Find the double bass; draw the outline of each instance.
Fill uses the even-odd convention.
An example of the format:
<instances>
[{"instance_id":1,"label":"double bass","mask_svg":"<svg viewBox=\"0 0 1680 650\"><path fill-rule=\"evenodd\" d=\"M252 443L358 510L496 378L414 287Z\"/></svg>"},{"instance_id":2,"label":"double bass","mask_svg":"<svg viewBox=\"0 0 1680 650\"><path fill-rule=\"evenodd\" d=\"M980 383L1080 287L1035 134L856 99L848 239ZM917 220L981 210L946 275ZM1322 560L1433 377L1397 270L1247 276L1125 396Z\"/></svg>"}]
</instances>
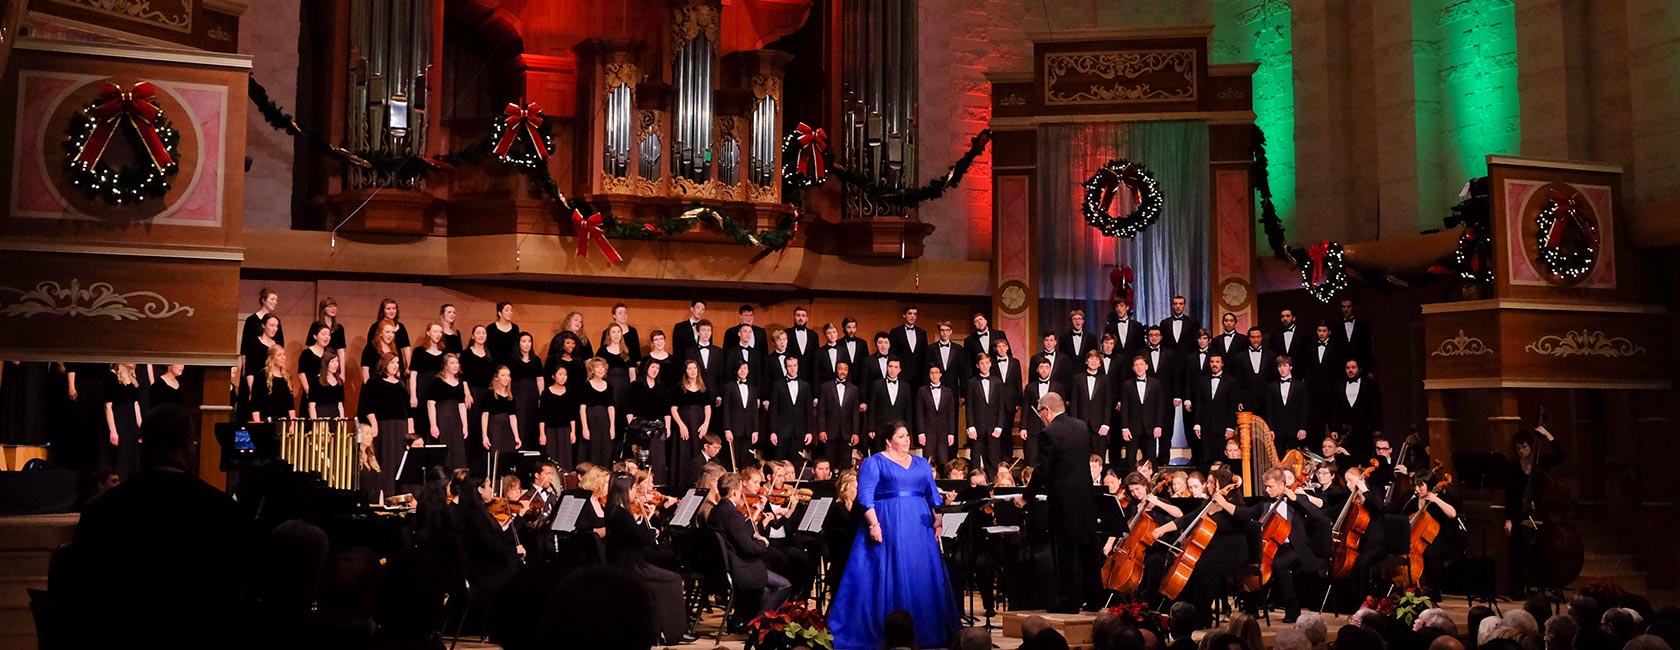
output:
<instances>
[{"instance_id":1,"label":"double bass","mask_svg":"<svg viewBox=\"0 0 1680 650\"><path fill-rule=\"evenodd\" d=\"M1532 464L1525 486L1520 525L1532 531L1530 548L1536 581L1543 587L1561 588L1573 582L1580 574L1584 566L1584 549L1579 535L1573 525L1562 519L1570 504L1567 494L1541 462L1539 444L1544 439L1537 436L1531 452ZM1537 428L1544 426L1544 410ZM1529 570L1519 566L1516 570Z\"/></svg>"},{"instance_id":2,"label":"double bass","mask_svg":"<svg viewBox=\"0 0 1680 650\"><path fill-rule=\"evenodd\" d=\"M1138 513L1133 516L1128 525L1129 531L1105 561L1101 571L1102 585L1106 589L1124 593L1135 591L1143 579L1145 555L1149 546L1154 543L1158 524L1148 514L1150 503L1146 500L1139 503Z\"/></svg>"},{"instance_id":3,"label":"double bass","mask_svg":"<svg viewBox=\"0 0 1680 650\"><path fill-rule=\"evenodd\" d=\"M1217 528L1217 522L1208 516L1215 505L1211 499L1177 540L1176 551L1168 573L1163 579L1159 592L1169 599L1177 599L1193 574L1196 566L1212 540ZM1217 493L1223 496L1237 486L1236 482L1222 486Z\"/></svg>"},{"instance_id":4,"label":"double bass","mask_svg":"<svg viewBox=\"0 0 1680 650\"><path fill-rule=\"evenodd\" d=\"M1360 544L1370 523L1370 513L1364 508L1365 492L1361 491L1350 495L1335 523L1332 532L1332 552L1330 570L1331 577L1336 580L1344 580L1352 574L1359 552ZM1363 476L1368 479L1370 475L1379 465L1379 461L1373 459L1370 466L1361 471Z\"/></svg>"},{"instance_id":5,"label":"double bass","mask_svg":"<svg viewBox=\"0 0 1680 650\"><path fill-rule=\"evenodd\" d=\"M1439 534L1442 524L1430 514L1427 503L1419 503L1418 511L1411 516L1406 561L1396 567L1390 579L1398 588L1411 588L1419 586L1417 578L1424 572L1424 554ZM1442 477L1431 489L1431 493L1437 493L1451 485L1453 479L1451 475L1440 471L1440 465L1437 461L1433 472Z\"/></svg>"},{"instance_id":6,"label":"double bass","mask_svg":"<svg viewBox=\"0 0 1680 650\"><path fill-rule=\"evenodd\" d=\"M1383 503L1392 510L1397 510L1404 506L1410 495L1415 489L1411 476L1391 472L1391 480L1385 492ZM1415 431L1404 440L1395 456L1392 465L1396 467L1406 464L1406 456L1411 446L1420 443L1418 435ZM1398 495L1400 502L1394 501Z\"/></svg>"}]
</instances>

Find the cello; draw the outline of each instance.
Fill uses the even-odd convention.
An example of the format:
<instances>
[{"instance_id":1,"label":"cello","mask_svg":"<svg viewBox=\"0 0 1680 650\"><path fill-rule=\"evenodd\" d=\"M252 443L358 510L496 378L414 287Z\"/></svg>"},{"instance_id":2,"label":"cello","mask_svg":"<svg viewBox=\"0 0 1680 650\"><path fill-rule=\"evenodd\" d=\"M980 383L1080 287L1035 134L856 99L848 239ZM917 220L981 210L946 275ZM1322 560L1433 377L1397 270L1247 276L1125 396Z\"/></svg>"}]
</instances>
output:
<instances>
[{"instance_id":1,"label":"cello","mask_svg":"<svg viewBox=\"0 0 1680 650\"><path fill-rule=\"evenodd\" d=\"M1410 495L1415 489L1412 478L1409 474L1400 474L1391 470L1390 482L1384 494L1383 503L1392 510L1397 510L1404 506L1409 497L1402 497L1400 503L1395 503L1396 495ZM1406 465L1406 456L1411 445L1420 443L1418 435L1414 430L1402 443L1390 467L1396 467Z\"/></svg>"},{"instance_id":2,"label":"cello","mask_svg":"<svg viewBox=\"0 0 1680 650\"><path fill-rule=\"evenodd\" d=\"M1146 500L1138 504L1138 512L1131 519L1128 525L1129 531L1105 561L1101 571L1102 582L1105 589L1124 593L1136 590L1140 584L1144 573L1145 554L1149 546L1154 543L1158 524L1147 514L1151 504Z\"/></svg>"},{"instance_id":3,"label":"cello","mask_svg":"<svg viewBox=\"0 0 1680 650\"><path fill-rule=\"evenodd\" d=\"M1349 494L1350 495L1335 523L1332 533L1332 558L1330 570L1331 577L1336 580L1344 580L1351 575L1358 556L1360 543L1370 523L1370 513L1364 508L1365 490ZM1362 477L1367 479L1378 466L1380 462L1373 458L1370 466L1362 470Z\"/></svg>"},{"instance_id":4,"label":"cello","mask_svg":"<svg viewBox=\"0 0 1680 650\"><path fill-rule=\"evenodd\" d=\"M1435 540L1441 529L1441 524L1429 511L1428 504L1420 502L1418 510L1411 518L1406 561L1396 567L1390 579L1398 588L1413 588L1419 586L1418 577L1424 572L1424 553ZM1431 488L1430 493L1437 493L1452 484L1453 480L1451 475L1440 471L1441 465L1437 461L1432 471L1443 478Z\"/></svg>"},{"instance_id":5,"label":"cello","mask_svg":"<svg viewBox=\"0 0 1680 650\"><path fill-rule=\"evenodd\" d=\"M1215 502L1211 499L1179 538L1176 545L1177 549L1168 573L1163 579L1159 591L1169 599L1177 599L1193 574L1196 566L1214 537L1218 524L1209 516ZM1234 482L1221 487L1217 492L1222 497L1238 485Z\"/></svg>"}]
</instances>

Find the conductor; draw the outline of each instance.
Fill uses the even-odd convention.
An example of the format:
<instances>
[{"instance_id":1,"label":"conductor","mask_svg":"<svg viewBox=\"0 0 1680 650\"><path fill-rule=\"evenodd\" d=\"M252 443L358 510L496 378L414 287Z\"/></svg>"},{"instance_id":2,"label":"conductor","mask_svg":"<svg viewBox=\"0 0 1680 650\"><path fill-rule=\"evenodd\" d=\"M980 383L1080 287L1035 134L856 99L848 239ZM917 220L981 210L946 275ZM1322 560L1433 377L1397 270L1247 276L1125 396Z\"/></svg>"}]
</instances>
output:
<instances>
[{"instance_id":1,"label":"conductor","mask_svg":"<svg viewBox=\"0 0 1680 650\"><path fill-rule=\"evenodd\" d=\"M1058 578L1058 603L1053 613L1075 613L1082 603L1095 607L1098 602L1098 551L1089 467L1091 452L1089 428L1085 423L1065 414L1065 402L1059 394L1051 392L1038 399L1037 414L1047 425L1039 435L1040 452L1033 476L1024 496L1016 499L1017 506L1024 506L1027 500L1046 494L1050 510L1052 558Z\"/></svg>"}]
</instances>

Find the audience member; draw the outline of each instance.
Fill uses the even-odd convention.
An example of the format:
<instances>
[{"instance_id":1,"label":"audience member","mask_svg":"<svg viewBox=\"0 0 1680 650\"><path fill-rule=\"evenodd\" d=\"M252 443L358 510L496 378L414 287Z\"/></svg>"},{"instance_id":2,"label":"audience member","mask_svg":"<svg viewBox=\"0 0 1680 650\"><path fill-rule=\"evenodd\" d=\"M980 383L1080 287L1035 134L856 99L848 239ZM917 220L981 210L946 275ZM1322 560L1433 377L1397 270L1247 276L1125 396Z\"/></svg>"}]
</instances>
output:
<instances>
[{"instance_id":1,"label":"audience member","mask_svg":"<svg viewBox=\"0 0 1680 650\"><path fill-rule=\"evenodd\" d=\"M1465 643L1473 649L1479 647L1478 634L1481 623L1486 619L1495 615L1490 607L1479 605L1471 608L1467 616L1467 624L1461 638Z\"/></svg>"},{"instance_id":2,"label":"audience member","mask_svg":"<svg viewBox=\"0 0 1680 650\"><path fill-rule=\"evenodd\" d=\"M1314 650L1325 650L1328 646L1328 632L1327 625L1321 614L1314 612L1306 612L1299 617L1295 624L1295 628L1304 634Z\"/></svg>"},{"instance_id":3,"label":"audience member","mask_svg":"<svg viewBox=\"0 0 1680 650\"><path fill-rule=\"evenodd\" d=\"M1552 601L1546 596L1536 594L1531 596L1524 602L1523 609L1529 613L1536 622L1544 622L1549 620L1553 616Z\"/></svg>"},{"instance_id":4,"label":"audience member","mask_svg":"<svg viewBox=\"0 0 1680 650\"><path fill-rule=\"evenodd\" d=\"M1447 634L1456 636L1458 632L1456 624L1445 610L1437 607L1424 610L1419 614L1414 622L1413 629L1419 631L1429 628L1438 629Z\"/></svg>"},{"instance_id":5,"label":"audience member","mask_svg":"<svg viewBox=\"0 0 1680 650\"><path fill-rule=\"evenodd\" d=\"M1204 637L1202 650L1261 650L1257 648L1251 649L1237 635L1222 632L1218 633L1211 633Z\"/></svg>"},{"instance_id":6,"label":"audience member","mask_svg":"<svg viewBox=\"0 0 1680 650\"><path fill-rule=\"evenodd\" d=\"M1116 619L1121 624L1118 629L1111 631L1107 650L1144 650L1147 646L1147 642L1143 635L1141 630L1124 624Z\"/></svg>"},{"instance_id":7,"label":"audience member","mask_svg":"<svg viewBox=\"0 0 1680 650\"><path fill-rule=\"evenodd\" d=\"M915 639L914 619L905 609L895 609L885 617L883 624L883 647L889 650L918 650Z\"/></svg>"},{"instance_id":8,"label":"audience member","mask_svg":"<svg viewBox=\"0 0 1680 650\"><path fill-rule=\"evenodd\" d=\"M1496 638L1510 638L1515 640L1517 636L1516 630L1505 623L1503 618L1495 616L1489 616L1482 619L1476 629L1477 647L1484 647L1487 643Z\"/></svg>"},{"instance_id":9,"label":"audience member","mask_svg":"<svg viewBox=\"0 0 1680 650\"><path fill-rule=\"evenodd\" d=\"M1103 610L1096 613L1092 623L1092 647L1101 650L1106 650L1110 648L1110 639L1125 625L1117 617L1107 611Z\"/></svg>"},{"instance_id":10,"label":"audience member","mask_svg":"<svg viewBox=\"0 0 1680 650\"><path fill-rule=\"evenodd\" d=\"M1458 637L1444 634L1432 641L1427 650L1465 650L1464 644Z\"/></svg>"},{"instance_id":11,"label":"audience member","mask_svg":"<svg viewBox=\"0 0 1680 650\"><path fill-rule=\"evenodd\" d=\"M1609 637L1608 648L1620 648L1627 644L1632 638L1638 634L1637 621L1632 611L1624 608L1610 608L1605 611L1601 618L1603 630Z\"/></svg>"},{"instance_id":12,"label":"audience member","mask_svg":"<svg viewBox=\"0 0 1680 650\"><path fill-rule=\"evenodd\" d=\"M1374 632L1361 626L1349 624L1344 626L1338 630L1336 641L1333 646L1335 650L1385 650L1382 638Z\"/></svg>"},{"instance_id":13,"label":"audience member","mask_svg":"<svg viewBox=\"0 0 1680 650\"><path fill-rule=\"evenodd\" d=\"M1274 640L1273 650L1311 650L1312 642L1298 629L1289 628L1279 631Z\"/></svg>"},{"instance_id":14,"label":"audience member","mask_svg":"<svg viewBox=\"0 0 1680 650\"><path fill-rule=\"evenodd\" d=\"M1506 625L1517 631L1518 635L1517 640L1527 650L1540 650L1543 643L1538 624L1533 616L1525 609L1515 609L1506 612L1503 618Z\"/></svg>"},{"instance_id":15,"label":"audience member","mask_svg":"<svg viewBox=\"0 0 1680 650\"><path fill-rule=\"evenodd\" d=\"M1263 638L1258 621L1252 616L1246 613L1240 612L1232 615L1226 627L1225 632L1238 636L1248 648L1259 649L1264 647Z\"/></svg>"},{"instance_id":16,"label":"audience member","mask_svg":"<svg viewBox=\"0 0 1680 650\"><path fill-rule=\"evenodd\" d=\"M1039 633L1044 630L1050 627L1048 619L1038 615L1033 615L1026 618L1022 621L1021 628L1022 647L1025 648L1031 643L1035 642Z\"/></svg>"},{"instance_id":17,"label":"audience member","mask_svg":"<svg viewBox=\"0 0 1680 650\"><path fill-rule=\"evenodd\" d=\"M1169 610L1168 617L1168 627L1172 642L1168 645L1169 650L1195 650L1196 645L1192 637L1195 629L1197 612L1195 606L1184 600L1173 604Z\"/></svg>"},{"instance_id":18,"label":"audience member","mask_svg":"<svg viewBox=\"0 0 1680 650\"><path fill-rule=\"evenodd\" d=\"M1634 637L1625 644L1622 650L1673 650L1671 646L1662 638L1649 634L1642 634Z\"/></svg>"},{"instance_id":19,"label":"audience member","mask_svg":"<svg viewBox=\"0 0 1680 650\"><path fill-rule=\"evenodd\" d=\"M1567 615L1561 614L1550 617L1545 625L1543 645L1546 650L1573 650L1579 629L1575 620Z\"/></svg>"},{"instance_id":20,"label":"audience member","mask_svg":"<svg viewBox=\"0 0 1680 650\"><path fill-rule=\"evenodd\" d=\"M986 628L970 627L962 629L958 632L953 650L991 650L993 645L990 631Z\"/></svg>"},{"instance_id":21,"label":"audience member","mask_svg":"<svg viewBox=\"0 0 1680 650\"><path fill-rule=\"evenodd\" d=\"M653 607L652 599L635 575L624 569L603 565L590 565L572 572L549 596L545 610L543 639L548 648L588 648L592 650L647 650L653 646L657 632L655 627L647 624L646 615Z\"/></svg>"}]
</instances>

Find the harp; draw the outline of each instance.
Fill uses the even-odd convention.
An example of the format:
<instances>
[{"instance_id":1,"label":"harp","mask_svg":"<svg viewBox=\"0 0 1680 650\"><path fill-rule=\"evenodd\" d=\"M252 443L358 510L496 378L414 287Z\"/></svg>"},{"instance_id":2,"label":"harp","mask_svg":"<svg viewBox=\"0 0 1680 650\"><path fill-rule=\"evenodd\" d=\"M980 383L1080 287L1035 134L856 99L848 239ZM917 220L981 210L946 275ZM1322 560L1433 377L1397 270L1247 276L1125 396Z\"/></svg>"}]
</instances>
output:
<instances>
[{"instance_id":1,"label":"harp","mask_svg":"<svg viewBox=\"0 0 1680 650\"><path fill-rule=\"evenodd\" d=\"M1266 471L1276 467L1284 467L1290 471L1295 485L1303 484L1310 469L1308 461L1299 450L1290 449L1280 458L1277 451L1274 434L1265 421L1257 415L1247 411L1238 413L1238 440L1241 452L1244 479L1242 488L1243 496L1253 496L1260 492L1258 487Z\"/></svg>"}]
</instances>

